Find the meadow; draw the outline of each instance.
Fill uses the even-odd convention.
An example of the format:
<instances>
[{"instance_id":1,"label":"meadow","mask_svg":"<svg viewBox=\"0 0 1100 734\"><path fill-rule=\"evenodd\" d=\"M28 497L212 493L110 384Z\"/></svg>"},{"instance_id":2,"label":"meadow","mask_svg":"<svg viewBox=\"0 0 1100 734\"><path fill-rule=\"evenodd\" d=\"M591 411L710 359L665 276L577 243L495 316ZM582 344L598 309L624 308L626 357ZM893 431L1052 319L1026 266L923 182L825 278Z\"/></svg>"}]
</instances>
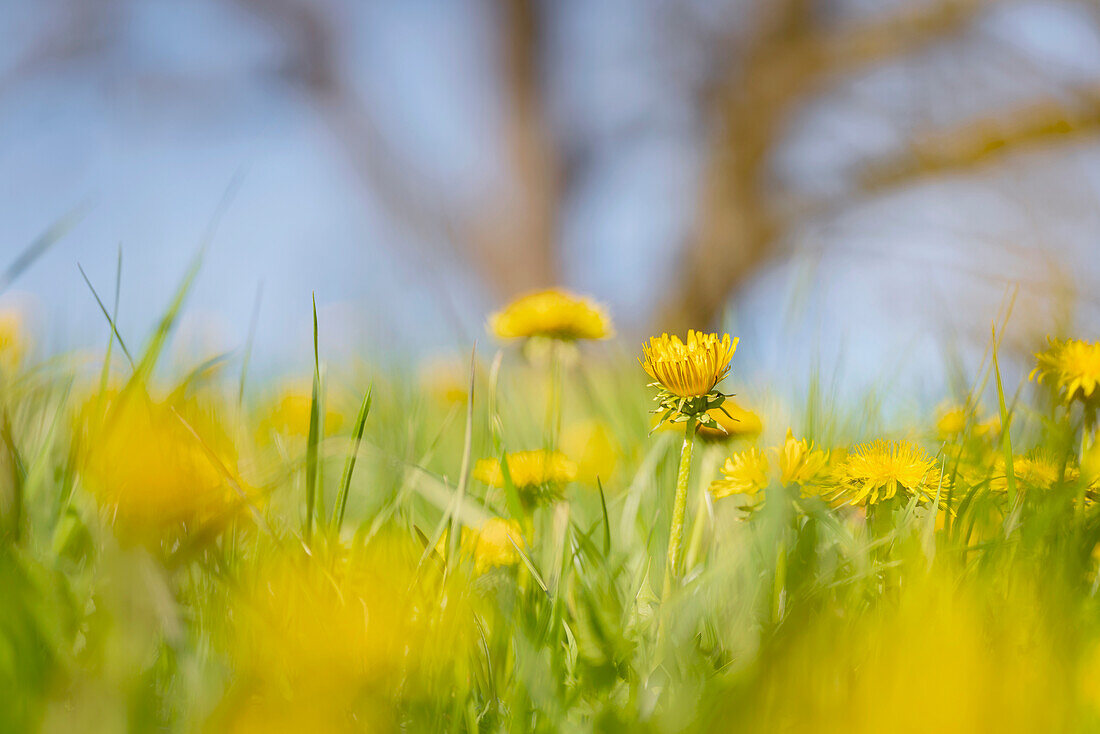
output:
<instances>
[{"instance_id":1,"label":"meadow","mask_svg":"<svg viewBox=\"0 0 1100 734\"><path fill-rule=\"evenodd\" d=\"M413 367L328 363L315 321L314 374L271 384L250 380L247 350L171 371L161 365L188 283L140 348L121 340L105 305L105 353L36 358L25 322L13 311L0 320L0 732L472 732L643 731L846 732L1100 732L1100 446L1096 445L1100 344L1061 337L1035 346L1031 378L1019 386L1002 382L998 324L968 385L901 430L880 431L862 405L837 405L823 388L798 397L779 384L738 395L737 340L722 332L656 336L636 348L637 362L608 356L614 316L588 299L559 290L530 294L493 315L476 351Z\"/></svg>"}]
</instances>

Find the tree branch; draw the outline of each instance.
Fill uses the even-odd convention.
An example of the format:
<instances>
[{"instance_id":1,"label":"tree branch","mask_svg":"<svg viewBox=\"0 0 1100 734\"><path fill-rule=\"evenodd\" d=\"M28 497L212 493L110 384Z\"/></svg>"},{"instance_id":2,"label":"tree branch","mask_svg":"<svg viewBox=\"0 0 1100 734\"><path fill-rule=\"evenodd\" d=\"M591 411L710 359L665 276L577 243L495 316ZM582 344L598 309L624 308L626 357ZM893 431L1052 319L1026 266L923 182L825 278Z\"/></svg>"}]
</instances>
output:
<instances>
[{"instance_id":1,"label":"tree branch","mask_svg":"<svg viewBox=\"0 0 1100 734\"><path fill-rule=\"evenodd\" d=\"M738 57L715 97L712 118L717 121L710 143L694 231L685 251L682 276L667 298L659 325L675 332L712 325L730 295L769 255L783 226L779 218L782 195L767 182L774 149L781 143L786 124L798 106L828 80L875 62L903 56L965 28L979 12L997 0L948 0L916 8L882 20L839 31L823 31L807 24L805 0L788 0L777 10L774 23L760 31L743 56Z\"/></svg>"}]
</instances>

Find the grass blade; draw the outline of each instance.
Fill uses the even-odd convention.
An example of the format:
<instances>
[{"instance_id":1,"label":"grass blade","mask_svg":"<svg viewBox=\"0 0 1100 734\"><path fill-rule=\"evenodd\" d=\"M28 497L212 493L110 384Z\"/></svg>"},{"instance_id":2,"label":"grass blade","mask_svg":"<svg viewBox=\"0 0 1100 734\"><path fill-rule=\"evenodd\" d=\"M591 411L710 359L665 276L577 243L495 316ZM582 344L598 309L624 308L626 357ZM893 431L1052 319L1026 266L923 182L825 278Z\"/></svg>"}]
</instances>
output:
<instances>
[{"instance_id":1,"label":"grass blade","mask_svg":"<svg viewBox=\"0 0 1100 734\"><path fill-rule=\"evenodd\" d=\"M134 365L134 359L117 329L115 318L108 312L102 300L80 264L78 263L78 269L100 308L111 328L112 334L112 338L117 340L132 368ZM121 249L119 255L119 272L121 268ZM117 283L116 285L116 315L117 313Z\"/></svg>"},{"instance_id":2,"label":"grass blade","mask_svg":"<svg viewBox=\"0 0 1100 734\"><path fill-rule=\"evenodd\" d=\"M350 491L350 485L365 427L365 423L370 412L373 393L373 383L367 390L360 408L353 431L353 447L346 460L336 501L334 517L334 526L338 533L342 524Z\"/></svg>"},{"instance_id":3,"label":"grass blade","mask_svg":"<svg viewBox=\"0 0 1100 734\"><path fill-rule=\"evenodd\" d=\"M258 285L251 316L248 334L244 350L238 388L238 408L242 405L246 380L251 358L255 334L257 329L264 288L262 280Z\"/></svg>"},{"instance_id":4,"label":"grass blade","mask_svg":"<svg viewBox=\"0 0 1100 734\"><path fill-rule=\"evenodd\" d=\"M4 291L27 269L40 257L44 254L77 224L85 215L91 206L86 201L76 207L52 225L43 233L28 245L0 275L0 294Z\"/></svg>"},{"instance_id":5,"label":"grass blade","mask_svg":"<svg viewBox=\"0 0 1100 734\"><path fill-rule=\"evenodd\" d=\"M502 483L507 507L512 518L522 523L526 524L526 515L517 489L511 475L506 453L501 451L500 462L502 477Z\"/></svg>"},{"instance_id":6,"label":"grass blade","mask_svg":"<svg viewBox=\"0 0 1100 734\"><path fill-rule=\"evenodd\" d=\"M611 550L611 534L609 518L605 494L604 490L602 486L602 482L597 476L597 484L601 502L604 530L604 552L605 556L609 555Z\"/></svg>"},{"instance_id":7,"label":"grass blade","mask_svg":"<svg viewBox=\"0 0 1100 734\"><path fill-rule=\"evenodd\" d=\"M1003 459L1005 463L1005 472L1010 506L1015 508L1017 497L1017 489L1013 463L1013 453L1010 434L1010 425L1011 415L1007 409L997 354L997 342L995 324L991 329L992 345L992 367L996 381L1001 428L1001 438ZM1006 528L1006 534L1010 533L1012 529L1011 515L1009 524Z\"/></svg>"},{"instance_id":8,"label":"grass blade","mask_svg":"<svg viewBox=\"0 0 1100 734\"><path fill-rule=\"evenodd\" d=\"M238 171L227 187L208 225L198 248L182 280L143 353L135 375L140 378L148 377L152 372L162 351L168 336L174 327L186 298L200 269L206 251L213 240L222 219L236 193L243 177L242 172Z\"/></svg>"},{"instance_id":9,"label":"grass blade","mask_svg":"<svg viewBox=\"0 0 1100 734\"><path fill-rule=\"evenodd\" d=\"M464 443L459 480L456 491L455 504L456 508L462 505L467 485L472 448L473 410L476 369L476 350L477 346L476 341L471 351L469 388L467 395L467 408ZM462 524L461 516L456 512L451 515L447 554L448 561L457 558L460 545L460 536Z\"/></svg>"},{"instance_id":10,"label":"grass blade","mask_svg":"<svg viewBox=\"0 0 1100 734\"><path fill-rule=\"evenodd\" d=\"M304 537L307 544L311 542L312 530L317 497L317 474L321 411L319 405L321 397L318 339L318 323L315 294L313 300L313 329L314 371L311 400L310 419L306 451L305 481L306 485L306 513L304 531Z\"/></svg>"}]
</instances>

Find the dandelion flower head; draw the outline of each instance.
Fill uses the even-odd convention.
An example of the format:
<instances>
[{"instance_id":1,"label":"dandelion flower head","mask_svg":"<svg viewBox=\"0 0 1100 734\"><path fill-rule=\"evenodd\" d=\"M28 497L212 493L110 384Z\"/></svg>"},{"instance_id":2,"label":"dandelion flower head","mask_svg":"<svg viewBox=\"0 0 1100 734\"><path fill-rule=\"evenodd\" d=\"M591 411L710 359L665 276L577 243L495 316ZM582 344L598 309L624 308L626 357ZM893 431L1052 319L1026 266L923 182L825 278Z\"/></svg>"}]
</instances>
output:
<instances>
[{"instance_id":1,"label":"dandelion flower head","mask_svg":"<svg viewBox=\"0 0 1100 734\"><path fill-rule=\"evenodd\" d=\"M1051 383L1059 392L1066 404L1075 399L1089 400L1095 396L1097 386L1100 382L1100 343L1073 339L1063 341L1051 339L1047 350L1036 354L1037 364L1029 378Z\"/></svg>"},{"instance_id":2,"label":"dandelion flower head","mask_svg":"<svg viewBox=\"0 0 1100 734\"><path fill-rule=\"evenodd\" d=\"M850 504L873 504L891 499L900 493L904 495L915 495L925 501L934 499L941 483L941 473L936 461L921 448L907 440L894 441L878 440L871 443L862 444L851 451L839 470L838 484L830 494L835 501Z\"/></svg>"},{"instance_id":3,"label":"dandelion flower head","mask_svg":"<svg viewBox=\"0 0 1100 734\"><path fill-rule=\"evenodd\" d=\"M738 341L727 334L703 333L690 330L686 341L682 341L679 337L665 333L658 337L652 337L643 348L642 366L648 375L658 384L670 393L680 398L696 398L708 395L729 372L731 360L736 349Z\"/></svg>"},{"instance_id":4,"label":"dandelion flower head","mask_svg":"<svg viewBox=\"0 0 1100 734\"><path fill-rule=\"evenodd\" d=\"M543 337L568 341L583 339L606 339L613 334L612 323L605 309L590 299L559 289L550 289L521 296L502 310L492 315L489 321L489 330L500 339Z\"/></svg>"},{"instance_id":5,"label":"dandelion flower head","mask_svg":"<svg viewBox=\"0 0 1100 734\"><path fill-rule=\"evenodd\" d=\"M812 483L823 475L828 467L829 456L827 452L813 447L813 444L805 439L795 439L789 428L783 446L777 448L780 477L780 481L785 485L797 484L801 487Z\"/></svg>"},{"instance_id":6,"label":"dandelion flower head","mask_svg":"<svg viewBox=\"0 0 1100 734\"><path fill-rule=\"evenodd\" d=\"M769 485L769 465L766 455L757 448L753 447L744 451L733 454L726 461L721 470L723 478L712 482L709 489L713 496L717 499L736 494L755 497Z\"/></svg>"}]
</instances>

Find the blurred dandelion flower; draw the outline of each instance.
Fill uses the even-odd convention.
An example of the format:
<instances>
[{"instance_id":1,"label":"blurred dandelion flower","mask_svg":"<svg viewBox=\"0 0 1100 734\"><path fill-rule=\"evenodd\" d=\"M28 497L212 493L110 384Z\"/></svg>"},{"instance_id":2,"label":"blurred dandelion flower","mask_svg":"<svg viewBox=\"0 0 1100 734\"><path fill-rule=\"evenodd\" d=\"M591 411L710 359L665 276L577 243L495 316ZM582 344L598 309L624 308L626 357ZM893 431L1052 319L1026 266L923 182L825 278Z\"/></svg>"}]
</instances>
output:
<instances>
[{"instance_id":1,"label":"blurred dandelion flower","mask_svg":"<svg viewBox=\"0 0 1100 734\"><path fill-rule=\"evenodd\" d=\"M733 438L752 438L760 435L763 430L763 426L760 416L756 413L743 407L727 397L719 408L713 408L707 411L709 419L706 423L701 423L698 428L698 433L701 438L711 441L723 441Z\"/></svg>"},{"instance_id":2,"label":"blurred dandelion flower","mask_svg":"<svg viewBox=\"0 0 1100 734\"><path fill-rule=\"evenodd\" d=\"M737 494L755 497L769 485L769 464L766 455L757 448L753 447L734 454L727 459L721 470L723 478L710 483L710 492L717 499Z\"/></svg>"},{"instance_id":3,"label":"blurred dandelion flower","mask_svg":"<svg viewBox=\"0 0 1100 734\"><path fill-rule=\"evenodd\" d=\"M943 440L961 434L966 428L970 414L964 406L955 404L942 407L939 412L936 424L936 432Z\"/></svg>"},{"instance_id":4,"label":"blurred dandelion flower","mask_svg":"<svg viewBox=\"0 0 1100 734\"><path fill-rule=\"evenodd\" d=\"M422 550L416 542L396 531L384 531L365 546L352 548L318 546L310 556L281 549L259 555L244 575L233 601L228 649L238 679L255 694L302 706L321 705L321 712L375 718L403 696L419 695L437 685L448 687L465 677L472 633L466 580L445 580L441 569L431 565L418 566Z\"/></svg>"},{"instance_id":5,"label":"blurred dandelion flower","mask_svg":"<svg viewBox=\"0 0 1100 734\"><path fill-rule=\"evenodd\" d=\"M309 434L312 406L312 386L288 386L283 389L270 404L266 413L260 422L260 437L269 437L274 434L289 438L305 439ZM326 434L338 433L343 423L343 414L325 404L323 423Z\"/></svg>"},{"instance_id":6,"label":"blurred dandelion flower","mask_svg":"<svg viewBox=\"0 0 1100 734\"><path fill-rule=\"evenodd\" d=\"M854 449L839 468L838 483L828 494L832 500L853 505L862 504L873 504L891 499L900 492L904 495L914 495L923 501L934 500L941 483L941 471L935 459L918 446L907 440L896 441L878 440L871 443L862 444Z\"/></svg>"},{"instance_id":7,"label":"blurred dandelion flower","mask_svg":"<svg viewBox=\"0 0 1100 734\"><path fill-rule=\"evenodd\" d=\"M466 526L462 527L459 551L461 556L473 559L476 573L480 575L494 568L514 566L521 560L517 549L526 547L521 527L517 521L494 517L486 520L477 528ZM435 547L435 551L443 558L447 558L449 531L444 531Z\"/></svg>"},{"instance_id":8,"label":"blurred dandelion flower","mask_svg":"<svg viewBox=\"0 0 1100 734\"><path fill-rule=\"evenodd\" d=\"M577 466L577 479L590 485L595 485L598 479L606 483L616 469L621 451L619 444L609 427L600 420L584 420L570 425L564 431L561 440L561 447L567 456L575 457Z\"/></svg>"},{"instance_id":9,"label":"blurred dandelion flower","mask_svg":"<svg viewBox=\"0 0 1100 734\"><path fill-rule=\"evenodd\" d=\"M23 314L18 310L10 308L0 310L0 372L14 372L21 364L24 358L28 347L27 336L25 332Z\"/></svg>"},{"instance_id":10,"label":"blurred dandelion flower","mask_svg":"<svg viewBox=\"0 0 1100 734\"><path fill-rule=\"evenodd\" d=\"M81 468L85 483L102 506L108 510L117 527L144 540L155 540L173 532L190 531L228 520L247 506L240 494L242 484L236 475L236 450L212 411L203 408L195 400L176 397L162 401L153 399L142 384L130 384L120 391L94 395L81 410L78 423L83 453Z\"/></svg>"},{"instance_id":11,"label":"blurred dandelion flower","mask_svg":"<svg viewBox=\"0 0 1100 734\"><path fill-rule=\"evenodd\" d=\"M804 439L795 439L789 428L783 446L774 449L777 453L780 473L780 481L785 485L795 484L803 487L813 483L825 474L829 464L829 453L823 450L814 448L812 443Z\"/></svg>"},{"instance_id":12,"label":"blurred dandelion flower","mask_svg":"<svg viewBox=\"0 0 1100 734\"><path fill-rule=\"evenodd\" d=\"M979 437L994 437L1000 434L1001 430L1001 423L999 415L995 414L991 416L975 425L974 430L974 434Z\"/></svg>"},{"instance_id":13,"label":"blurred dandelion flower","mask_svg":"<svg viewBox=\"0 0 1100 734\"><path fill-rule=\"evenodd\" d=\"M471 550L475 563L476 572L480 574L496 567L507 567L517 564L520 559L517 548L524 548L524 543L521 528L515 520L507 520L500 518L490 518L483 523L481 527L472 533Z\"/></svg>"},{"instance_id":14,"label":"blurred dandelion flower","mask_svg":"<svg viewBox=\"0 0 1100 734\"><path fill-rule=\"evenodd\" d=\"M1013 474L1019 484L1028 487L1047 490L1062 480L1063 462L1045 451L1037 450L1025 455L1013 457ZM999 456L994 473L990 479L990 490L996 492L1007 492L1008 486L1004 459ZM1074 466L1066 464L1065 469L1064 481L1073 481L1080 476L1079 470Z\"/></svg>"},{"instance_id":15,"label":"blurred dandelion flower","mask_svg":"<svg viewBox=\"0 0 1100 734\"><path fill-rule=\"evenodd\" d=\"M548 485L560 485L575 481L577 474L577 465L562 453L557 451L533 450L510 453L506 455L509 474L514 485L520 490L531 489ZM490 458L477 461L472 475L477 479L493 487L504 487L504 477L500 461L496 459Z\"/></svg>"},{"instance_id":16,"label":"blurred dandelion flower","mask_svg":"<svg viewBox=\"0 0 1100 734\"><path fill-rule=\"evenodd\" d=\"M501 311L492 315L489 321L489 330L500 339L540 337L569 341L584 339L606 339L613 334L612 323L605 309L594 301L560 289L550 289L521 296Z\"/></svg>"},{"instance_id":17,"label":"blurred dandelion flower","mask_svg":"<svg viewBox=\"0 0 1100 734\"><path fill-rule=\"evenodd\" d=\"M1065 341L1050 339L1048 349L1036 354L1037 364L1028 378L1051 382L1067 404L1074 400L1089 401L1096 395L1096 388L1100 381L1100 343L1071 339Z\"/></svg>"}]
</instances>

